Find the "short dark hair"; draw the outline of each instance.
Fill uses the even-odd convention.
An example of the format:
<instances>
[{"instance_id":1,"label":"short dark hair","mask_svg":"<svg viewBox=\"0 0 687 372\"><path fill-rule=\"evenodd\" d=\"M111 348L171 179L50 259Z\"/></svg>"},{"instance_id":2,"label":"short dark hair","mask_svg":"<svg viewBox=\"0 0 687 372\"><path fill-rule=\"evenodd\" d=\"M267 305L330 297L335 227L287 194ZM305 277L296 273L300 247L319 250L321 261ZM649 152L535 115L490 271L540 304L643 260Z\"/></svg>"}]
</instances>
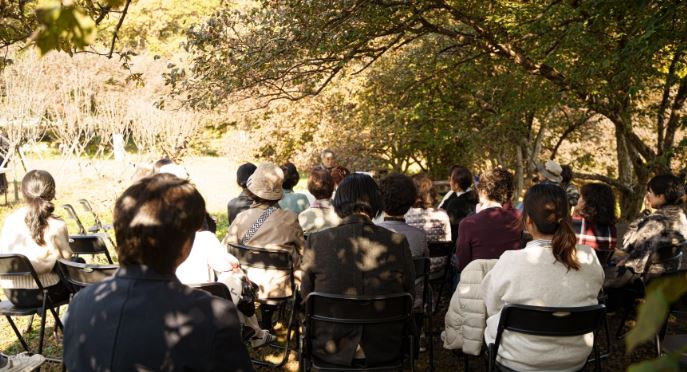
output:
<instances>
[{"instance_id":1,"label":"short dark hair","mask_svg":"<svg viewBox=\"0 0 687 372\"><path fill-rule=\"evenodd\" d=\"M332 195L334 188L334 182L332 177L329 171L323 168L319 167L315 167L311 169L310 174L308 180L308 191L317 199L330 199Z\"/></svg>"},{"instance_id":2,"label":"short dark hair","mask_svg":"<svg viewBox=\"0 0 687 372\"><path fill-rule=\"evenodd\" d=\"M452 181L456 184L465 192L472 184L473 178L471 173L466 167L457 165L452 167L450 177Z\"/></svg>"},{"instance_id":3,"label":"short dark hair","mask_svg":"<svg viewBox=\"0 0 687 372\"><path fill-rule=\"evenodd\" d=\"M417 189L412 179L404 174L398 173L393 173L381 179L379 186L383 201L383 208L385 213L392 216L400 216L405 214L415 202L417 197Z\"/></svg>"},{"instance_id":4,"label":"short dark hair","mask_svg":"<svg viewBox=\"0 0 687 372\"><path fill-rule=\"evenodd\" d=\"M247 185L248 178L254 173L257 168L253 163L247 162L238 167L236 174L237 183L240 187L245 189Z\"/></svg>"},{"instance_id":5,"label":"short dark hair","mask_svg":"<svg viewBox=\"0 0 687 372\"><path fill-rule=\"evenodd\" d=\"M480 178L480 181L477 187L480 191L485 193L490 200L495 201L499 203L504 204L511 200L514 189L514 177L508 170L497 168L484 173Z\"/></svg>"},{"instance_id":6,"label":"short dark hair","mask_svg":"<svg viewBox=\"0 0 687 372\"><path fill-rule=\"evenodd\" d=\"M584 201L584 206L578 213L583 217L591 222L597 223L603 225L613 225L616 223L615 208L615 199L612 189L608 185L600 183L590 183L583 186L580 191L581 196Z\"/></svg>"},{"instance_id":7,"label":"short dark hair","mask_svg":"<svg viewBox=\"0 0 687 372\"><path fill-rule=\"evenodd\" d=\"M281 168L284 174L284 179L282 184L282 188L287 190L291 190L299 183L300 176L295 165L291 162L287 162L281 166Z\"/></svg>"},{"instance_id":8,"label":"short dark hair","mask_svg":"<svg viewBox=\"0 0 687 372\"><path fill-rule=\"evenodd\" d=\"M685 192L684 187L678 177L669 173L667 174L657 175L650 180L648 184L648 189L652 191L656 195L664 195L666 201L666 205L678 205L682 203L682 198Z\"/></svg>"},{"instance_id":9,"label":"short dark hair","mask_svg":"<svg viewBox=\"0 0 687 372\"><path fill-rule=\"evenodd\" d=\"M366 174L354 173L345 177L339 186L336 193L333 203L336 212L342 219L356 213L365 213L371 218L378 216L382 208L382 201L379 189L373 178Z\"/></svg>"},{"instance_id":10,"label":"short dark hair","mask_svg":"<svg viewBox=\"0 0 687 372\"><path fill-rule=\"evenodd\" d=\"M160 273L165 274L173 273L181 256L184 246L202 226L206 215L204 199L190 182L170 174L163 173L143 178L128 188L116 201L114 211L114 225L119 263L125 266L130 265L143 264Z\"/></svg>"},{"instance_id":11,"label":"short dark hair","mask_svg":"<svg viewBox=\"0 0 687 372\"><path fill-rule=\"evenodd\" d=\"M571 182L573 175L572 167L569 165L562 165L561 168L561 174L562 179L561 183L564 184L568 184Z\"/></svg>"}]
</instances>

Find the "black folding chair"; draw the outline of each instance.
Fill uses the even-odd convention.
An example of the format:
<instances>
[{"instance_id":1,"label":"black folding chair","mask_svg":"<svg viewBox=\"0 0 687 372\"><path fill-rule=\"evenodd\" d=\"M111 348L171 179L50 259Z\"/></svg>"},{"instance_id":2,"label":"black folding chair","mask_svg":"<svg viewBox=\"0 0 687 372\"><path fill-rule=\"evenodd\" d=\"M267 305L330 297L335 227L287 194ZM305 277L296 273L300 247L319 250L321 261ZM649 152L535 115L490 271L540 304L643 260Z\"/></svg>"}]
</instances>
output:
<instances>
[{"instance_id":1,"label":"black folding chair","mask_svg":"<svg viewBox=\"0 0 687 372\"><path fill-rule=\"evenodd\" d=\"M191 284L188 286L195 288L205 291L214 296L228 300L228 301L232 301L231 294L228 288L224 283L218 282L208 282L206 283Z\"/></svg>"},{"instance_id":2,"label":"black folding chair","mask_svg":"<svg viewBox=\"0 0 687 372\"><path fill-rule=\"evenodd\" d=\"M438 310L442 300L446 284L448 283L450 289L453 271L451 265L451 258L455 252L455 243L449 241L445 242L429 242L428 245L430 257L443 257L445 262L440 271L434 273L430 272L429 277L429 283L434 288L438 287L437 294L437 299L435 304L433 304L434 308L433 312L435 315Z\"/></svg>"},{"instance_id":3,"label":"black folding chair","mask_svg":"<svg viewBox=\"0 0 687 372\"><path fill-rule=\"evenodd\" d=\"M285 273L289 278L289 283L291 295L283 297L277 297L259 298L257 302L264 305L274 305L283 309L288 307L288 315L286 340L284 346L275 346L279 349L284 351L284 355L280 363L276 364L261 360L252 360L255 364L278 368L282 367L288 360L290 348L291 332L295 330L297 340L299 329L296 324L295 319L297 288L296 290L293 262L292 257L290 252L286 251L255 247L236 244L229 244L229 253L233 254L239 261L243 269L247 271L251 268Z\"/></svg>"},{"instance_id":4,"label":"black folding chair","mask_svg":"<svg viewBox=\"0 0 687 372\"><path fill-rule=\"evenodd\" d=\"M90 203L87 199L79 199L78 201L82 206L85 211L90 213L92 217L94 222L94 226L89 227L88 230L89 232L94 233L101 231L106 232L111 229L112 229L112 225L104 225L98 216L95 212Z\"/></svg>"},{"instance_id":5,"label":"black folding chair","mask_svg":"<svg viewBox=\"0 0 687 372\"><path fill-rule=\"evenodd\" d=\"M407 340L409 353L411 371L414 371L414 336L412 331L413 313L412 315L413 300L411 294L403 293L375 296L350 296L329 294L318 292L312 292L305 298L305 318L304 331L299 343L301 351L300 356L301 370L334 371L350 370L363 371L384 371L392 369L402 370L404 360L404 341ZM378 366L353 367L328 365L314 356L312 342L318 326L322 324L334 324L354 326L371 327L379 325L393 325L394 323L400 325L403 331L399 333L398 355L386 365Z\"/></svg>"},{"instance_id":6,"label":"black folding chair","mask_svg":"<svg viewBox=\"0 0 687 372\"><path fill-rule=\"evenodd\" d=\"M595 253L600 263L604 268L609 266L611 258L612 258L615 251L613 250L595 250Z\"/></svg>"},{"instance_id":7,"label":"black folding chair","mask_svg":"<svg viewBox=\"0 0 687 372\"><path fill-rule=\"evenodd\" d=\"M16 307L8 300L0 302L0 315L5 316L22 346L27 352L31 352L28 344L19 331L11 316L32 316L38 314L41 318L38 352L40 355L43 351L43 347L45 334L45 326L47 311L51 312L55 321L55 328L63 331L63 326L55 309L67 303L67 301L56 302L51 299L46 288L44 288L30 262L24 255L18 254L0 254L0 275L13 276L31 276L35 283L38 290L42 291L43 297L42 306L33 308L20 308Z\"/></svg>"},{"instance_id":8,"label":"black folding chair","mask_svg":"<svg viewBox=\"0 0 687 372\"><path fill-rule=\"evenodd\" d=\"M414 313L421 315L425 323L425 333L427 340L427 346L429 361L429 371L434 371L433 354L433 323L432 316L433 312L431 287L429 286L430 264L430 259L426 257L414 257L413 260L416 277L416 286L419 282L422 287L422 306L420 310L414 309ZM418 348L420 344L419 338L417 342Z\"/></svg>"},{"instance_id":9,"label":"black folding chair","mask_svg":"<svg viewBox=\"0 0 687 372\"><path fill-rule=\"evenodd\" d=\"M86 230L76 211L72 205L70 204L64 204L62 207L67 213L71 220L72 219L77 224L78 230L78 234L82 235L86 234Z\"/></svg>"},{"instance_id":10,"label":"black folding chair","mask_svg":"<svg viewBox=\"0 0 687 372\"><path fill-rule=\"evenodd\" d=\"M118 265L97 265L80 263L63 259L59 259L57 263L59 271L62 277L71 287L72 294L76 293L81 289L89 285L97 283L113 275L119 267Z\"/></svg>"},{"instance_id":11,"label":"black folding chair","mask_svg":"<svg viewBox=\"0 0 687 372\"><path fill-rule=\"evenodd\" d=\"M70 247L75 256L84 255L93 255L104 254L111 265L113 262L102 234L91 234L85 235L69 235L69 241Z\"/></svg>"},{"instance_id":12,"label":"black folding chair","mask_svg":"<svg viewBox=\"0 0 687 372\"><path fill-rule=\"evenodd\" d=\"M605 318L605 306L599 304L581 307L543 307L524 305L505 305L501 312L496 338L494 343L488 345L489 368L490 372L498 370L507 371L511 370L497 362L497 356L503 333L506 330L531 335L552 337L552 341L558 337L580 336L597 331ZM595 340L593 347L595 370L601 371L600 356L599 351Z\"/></svg>"}]
</instances>

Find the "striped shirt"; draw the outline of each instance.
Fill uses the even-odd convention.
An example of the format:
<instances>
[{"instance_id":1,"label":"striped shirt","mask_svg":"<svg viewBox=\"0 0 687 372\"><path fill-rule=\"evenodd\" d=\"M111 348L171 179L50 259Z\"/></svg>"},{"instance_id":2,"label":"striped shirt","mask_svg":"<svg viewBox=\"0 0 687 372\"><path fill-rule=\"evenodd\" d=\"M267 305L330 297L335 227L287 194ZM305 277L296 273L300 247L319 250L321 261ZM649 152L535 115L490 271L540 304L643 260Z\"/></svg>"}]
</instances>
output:
<instances>
[{"instance_id":1,"label":"striped shirt","mask_svg":"<svg viewBox=\"0 0 687 372\"><path fill-rule=\"evenodd\" d=\"M572 226L577 238L577 244L589 246L595 250L615 250L617 243L617 233L615 225L602 225L591 222L580 216L572 216Z\"/></svg>"}]
</instances>

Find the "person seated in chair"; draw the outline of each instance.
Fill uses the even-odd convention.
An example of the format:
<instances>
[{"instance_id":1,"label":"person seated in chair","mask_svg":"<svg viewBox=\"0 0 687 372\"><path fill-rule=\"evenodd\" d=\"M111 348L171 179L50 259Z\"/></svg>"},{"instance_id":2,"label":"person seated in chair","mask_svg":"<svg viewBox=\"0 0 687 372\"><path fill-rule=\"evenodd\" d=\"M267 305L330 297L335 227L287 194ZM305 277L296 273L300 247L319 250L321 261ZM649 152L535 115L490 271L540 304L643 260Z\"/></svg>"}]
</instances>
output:
<instances>
[{"instance_id":1,"label":"person seated in chair","mask_svg":"<svg viewBox=\"0 0 687 372\"><path fill-rule=\"evenodd\" d=\"M524 198L524 225L533 238L524 249L505 251L494 266L483 279L481 287L487 311L487 326L484 333L486 343L491 344L495 342L502 309L505 304L513 304L556 307L579 307L598 304L597 297L603 282L603 270L597 256L590 247L576 244L576 237L570 226L569 205L565 191L555 184L538 184L529 189ZM505 331L502 336L497 361L506 367L521 371L578 371L585 365L592 348L593 334L565 337L545 337Z\"/></svg>"},{"instance_id":2,"label":"person seated in chair","mask_svg":"<svg viewBox=\"0 0 687 372\"><path fill-rule=\"evenodd\" d=\"M114 210L114 224L120 268L113 277L82 289L72 300L65 320L64 353L65 366L70 371L122 371L137 370L166 371L187 370L210 371L253 371L250 359L241 339L236 309L232 302L183 285L175 275L175 270L189 255L195 234L202 226L205 215L205 201L190 182L170 174L157 174L142 179L130 187L117 199Z\"/></svg>"},{"instance_id":3,"label":"person seated in chair","mask_svg":"<svg viewBox=\"0 0 687 372\"><path fill-rule=\"evenodd\" d=\"M599 183L591 183L585 185L581 188L579 197L572 218L572 226L578 240L578 244L589 246L596 250L607 251L612 251L616 249L617 241L617 236L615 210L615 198L612 190L609 186Z\"/></svg>"},{"instance_id":4,"label":"person seated in chair","mask_svg":"<svg viewBox=\"0 0 687 372\"><path fill-rule=\"evenodd\" d=\"M338 189L333 204L337 213L342 219L340 225L309 235L303 261L303 275L300 293L304 299L313 291L331 294L360 295L383 295L403 293L414 293L414 267L408 242L404 236L374 224L371 219L381 214L382 202L380 192L374 180L368 175L355 173L344 178ZM371 367L382 364L396 357L401 349L403 330L394 325L388 326L380 325L367 329L362 326L330 325L318 326L313 343L312 355L324 362L342 366L350 366L357 362Z\"/></svg>"},{"instance_id":5,"label":"person seated in chair","mask_svg":"<svg viewBox=\"0 0 687 372\"><path fill-rule=\"evenodd\" d=\"M230 225L239 213L249 208L253 202L252 198L248 194L246 190L246 184L248 179L253 173L257 167L251 163L245 163L238 167L236 175L237 184L241 187L242 191L237 197L232 199L228 202L227 209L228 222Z\"/></svg>"},{"instance_id":6,"label":"person seated in chair","mask_svg":"<svg viewBox=\"0 0 687 372\"><path fill-rule=\"evenodd\" d=\"M617 260L615 270L611 269L607 276L605 286L609 288L616 288L631 284L639 275L643 274L649 260L659 260L672 257L680 253L678 248L687 244L687 218L680 206L685 191L678 177L671 174L664 174L653 177L648 184L646 197L650 207L655 210L651 214L640 217L631 223L624 237L622 248L616 252ZM666 272L678 270L681 266L680 262L671 262L666 265L662 263L650 265L648 274L655 276ZM683 260L687 253L683 251Z\"/></svg>"},{"instance_id":7,"label":"person seated in chair","mask_svg":"<svg viewBox=\"0 0 687 372\"><path fill-rule=\"evenodd\" d=\"M247 182L247 190L254 202L249 209L240 213L229 227L223 243L230 250L229 244L237 244L260 248L283 251L291 254L297 283L304 244L304 236L296 213L280 208L279 201L283 197L282 185L284 174L281 168L271 163L261 163ZM259 268L247 268L247 274L249 279L258 285L258 295L259 299L276 298L285 298L292 295L289 274L283 270L275 270ZM261 315L261 329L272 330L272 314L276 307L269 304L263 304L260 309Z\"/></svg>"},{"instance_id":8,"label":"person seated in chair","mask_svg":"<svg viewBox=\"0 0 687 372\"><path fill-rule=\"evenodd\" d=\"M59 276L54 270L55 264L59 258L69 259L72 255L66 223L53 214L54 208L52 201L55 197L56 188L54 179L47 171L39 170L32 170L27 173L22 180L21 190L26 204L7 217L0 235L0 253L7 254L13 253L25 255L36 272L43 287L48 290L48 296L53 303L68 299L69 295L68 287L61 282ZM15 306L28 308L42 306L43 294L39 289L34 279L30 276L0 276L0 285L4 290L6 296Z\"/></svg>"}]
</instances>

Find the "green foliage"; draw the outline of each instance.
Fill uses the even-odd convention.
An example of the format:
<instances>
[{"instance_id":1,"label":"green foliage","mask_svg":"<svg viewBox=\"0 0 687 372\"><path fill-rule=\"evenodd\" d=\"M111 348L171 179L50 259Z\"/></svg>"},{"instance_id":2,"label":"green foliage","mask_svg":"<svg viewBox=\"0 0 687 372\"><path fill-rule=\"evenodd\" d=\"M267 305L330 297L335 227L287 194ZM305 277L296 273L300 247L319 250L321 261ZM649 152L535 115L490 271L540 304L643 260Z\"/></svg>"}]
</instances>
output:
<instances>
[{"instance_id":1,"label":"green foliage","mask_svg":"<svg viewBox=\"0 0 687 372\"><path fill-rule=\"evenodd\" d=\"M637 324L628 334L626 340L627 351L630 352L639 345L652 339L658 332L665 321L671 304L687 292L687 275L656 280L648 287L645 302L641 304L638 311Z\"/></svg>"},{"instance_id":2,"label":"green foliage","mask_svg":"<svg viewBox=\"0 0 687 372\"><path fill-rule=\"evenodd\" d=\"M659 358L645 361L632 365L628 368L628 372L672 372L679 371L680 367L679 363L685 352L687 352L687 346L685 348L677 352L662 356Z\"/></svg>"},{"instance_id":3,"label":"green foliage","mask_svg":"<svg viewBox=\"0 0 687 372\"><path fill-rule=\"evenodd\" d=\"M44 54L52 50L62 50L70 53L72 49L84 49L84 47L92 43L95 37L95 22L82 12L80 8L73 4L69 5L61 5L58 1L53 4L37 8L36 15L41 27L36 31L35 42L42 54Z\"/></svg>"}]
</instances>

